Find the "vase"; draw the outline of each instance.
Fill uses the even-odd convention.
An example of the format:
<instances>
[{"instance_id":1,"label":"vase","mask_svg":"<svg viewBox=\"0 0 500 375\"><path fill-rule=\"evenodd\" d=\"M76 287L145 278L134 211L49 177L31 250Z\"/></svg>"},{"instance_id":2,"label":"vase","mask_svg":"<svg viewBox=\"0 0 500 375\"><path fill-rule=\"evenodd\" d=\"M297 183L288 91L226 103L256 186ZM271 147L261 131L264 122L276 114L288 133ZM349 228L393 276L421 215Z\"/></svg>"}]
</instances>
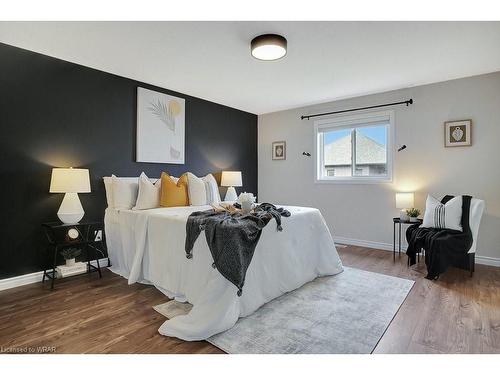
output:
<instances>
[{"instance_id":1,"label":"vase","mask_svg":"<svg viewBox=\"0 0 500 375\"><path fill-rule=\"evenodd\" d=\"M410 217L409 220L411 222L418 222L418 217Z\"/></svg>"},{"instance_id":2,"label":"vase","mask_svg":"<svg viewBox=\"0 0 500 375\"><path fill-rule=\"evenodd\" d=\"M248 214L252 210L253 204L251 201L245 201L241 203L241 208L244 214Z\"/></svg>"},{"instance_id":3,"label":"vase","mask_svg":"<svg viewBox=\"0 0 500 375\"><path fill-rule=\"evenodd\" d=\"M73 259L66 259L66 266L74 266L75 264L75 258L71 258Z\"/></svg>"}]
</instances>

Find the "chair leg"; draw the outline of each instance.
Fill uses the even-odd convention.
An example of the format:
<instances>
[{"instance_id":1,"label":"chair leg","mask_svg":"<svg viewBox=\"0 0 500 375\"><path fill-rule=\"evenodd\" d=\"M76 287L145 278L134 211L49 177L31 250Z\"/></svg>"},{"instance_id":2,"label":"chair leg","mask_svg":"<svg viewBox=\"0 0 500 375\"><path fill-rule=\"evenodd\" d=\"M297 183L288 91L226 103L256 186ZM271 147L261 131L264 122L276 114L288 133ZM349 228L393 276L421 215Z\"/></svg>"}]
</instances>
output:
<instances>
[{"instance_id":1,"label":"chair leg","mask_svg":"<svg viewBox=\"0 0 500 375\"><path fill-rule=\"evenodd\" d=\"M475 270L475 253L471 253L473 254L468 254L469 260L470 277L473 277L473 274Z\"/></svg>"}]
</instances>

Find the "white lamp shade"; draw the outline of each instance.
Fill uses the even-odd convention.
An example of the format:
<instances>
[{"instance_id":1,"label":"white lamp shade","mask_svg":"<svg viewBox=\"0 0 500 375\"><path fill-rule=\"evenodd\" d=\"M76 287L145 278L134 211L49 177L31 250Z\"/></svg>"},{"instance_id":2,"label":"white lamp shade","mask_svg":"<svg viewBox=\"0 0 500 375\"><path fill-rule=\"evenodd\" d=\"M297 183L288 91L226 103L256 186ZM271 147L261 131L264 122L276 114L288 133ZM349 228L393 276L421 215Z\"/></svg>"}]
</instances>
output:
<instances>
[{"instance_id":1,"label":"white lamp shade","mask_svg":"<svg viewBox=\"0 0 500 375\"><path fill-rule=\"evenodd\" d=\"M413 208L414 206L414 193L396 193L396 208L403 209L409 208Z\"/></svg>"},{"instance_id":2,"label":"white lamp shade","mask_svg":"<svg viewBox=\"0 0 500 375\"><path fill-rule=\"evenodd\" d=\"M241 187L242 185L242 176L241 171L223 171L222 173L221 182L221 186L222 186L231 187L229 186L237 187Z\"/></svg>"},{"instance_id":3,"label":"white lamp shade","mask_svg":"<svg viewBox=\"0 0 500 375\"><path fill-rule=\"evenodd\" d=\"M91 192L90 186L89 171L88 169L70 168L53 168L49 193L87 193Z\"/></svg>"}]
</instances>

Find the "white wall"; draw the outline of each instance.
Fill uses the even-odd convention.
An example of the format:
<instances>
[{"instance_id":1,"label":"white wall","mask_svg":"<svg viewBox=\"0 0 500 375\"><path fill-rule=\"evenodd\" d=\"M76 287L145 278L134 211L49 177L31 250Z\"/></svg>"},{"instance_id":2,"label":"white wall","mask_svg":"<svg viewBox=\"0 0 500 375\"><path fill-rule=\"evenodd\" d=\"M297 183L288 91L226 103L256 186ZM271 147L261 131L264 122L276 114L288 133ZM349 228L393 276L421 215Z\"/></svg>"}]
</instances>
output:
<instances>
[{"instance_id":1,"label":"white wall","mask_svg":"<svg viewBox=\"0 0 500 375\"><path fill-rule=\"evenodd\" d=\"M425 205L425 196L429 193L439 198L446 194L468 194L486 200L486 210L481 224L478 245L478 256L500 258L500 72L490 74L450 81L289 110L259 116L258 135L258 161L259 201L285 204L310 206L320 208L334 236L380 243L389 246L392 242L392 217L398 215L393 196L396 191L416 191L416 207L423 209ZM300 120L301 115L404 100L413 98L414 105L394 107L396 147L406 143L407 149L395 154L394 176L392 184L314 184L314 173L313 120ZM448 120L472 119L472 147L445 148L443 123ZM271 143L280 140L287 141L287 159L283 161L271 161ZM303 150L313 155L308 157L302 155Z\"/></svg>"}]
</instances>

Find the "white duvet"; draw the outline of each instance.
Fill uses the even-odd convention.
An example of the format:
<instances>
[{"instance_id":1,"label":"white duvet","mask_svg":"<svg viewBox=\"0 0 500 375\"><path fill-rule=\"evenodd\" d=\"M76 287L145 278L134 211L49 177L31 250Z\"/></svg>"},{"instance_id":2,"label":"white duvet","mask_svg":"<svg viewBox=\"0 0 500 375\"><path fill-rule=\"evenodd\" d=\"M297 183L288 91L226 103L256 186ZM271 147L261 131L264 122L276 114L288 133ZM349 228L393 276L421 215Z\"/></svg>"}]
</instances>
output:
<instances>
[{"instance_id":1,"label":"white duvet","mask_svg":"<svg viewBox=\"0 0 500 375\"><path fill-rule=\"evenodd\" d=\"M106 209L105 223L108 251L112 265L111 270L127 278L129 284L137 282L151 283L168 296L183 302L188 301L194 306L189 314L168 320L161 325L159 332L164 335L177 337L186 340L202 340L232 327L239 317L247 316L272 299L297 288L319 276L336 274L342 271L342 265L329 230L319 210L305 207L285 207L293 214L288 218L282 218L283 231L278 233L274 219L265 227L248 270L242 296L237 297L237 288L212 267L213 260L203 232L194 245L192 259L187 259L184 249L186 220L190 213L211 208L208 206L162 208L140 211Z\"/></svg>"}]
</instances>

